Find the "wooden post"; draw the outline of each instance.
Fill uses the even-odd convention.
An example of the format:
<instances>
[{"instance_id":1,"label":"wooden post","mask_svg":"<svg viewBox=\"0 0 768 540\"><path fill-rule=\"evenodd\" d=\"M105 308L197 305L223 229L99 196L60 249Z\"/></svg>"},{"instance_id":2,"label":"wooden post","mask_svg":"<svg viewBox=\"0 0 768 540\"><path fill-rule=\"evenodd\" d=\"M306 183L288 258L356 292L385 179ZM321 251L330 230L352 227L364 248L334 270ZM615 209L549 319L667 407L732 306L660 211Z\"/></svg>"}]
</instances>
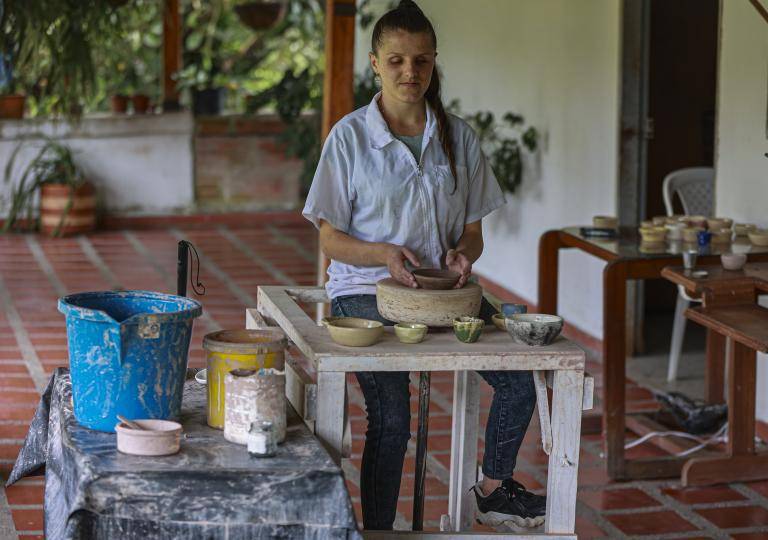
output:
<instances>
[{"instance_id":1,"label":"wooden post","mask_svg":"<svg viewBox=\"0 0 768 540\"><path fill-rule=\"evenodd\" d=\"M181 52L182 48L181 37L181 20L179 0L164 0L163 23L163 111L170 111L179 110L179 93L176 88L176 81L171 77L182 68Z\"/></svg>"},{"instance_id":2,"label":"wooden post","mask_svg":"<svg viewBox=\"0 0 768 540\"><path fill-rule=\"evenodd\" d=\"M325 72L323 94L322 136L324 140L335 123L354 108L354 45L356 0L326 0ZM318 250L318 264L317 273L319 286L326 282L326 273L329 262L322 252Z\"/></svg>"}]
</instances>

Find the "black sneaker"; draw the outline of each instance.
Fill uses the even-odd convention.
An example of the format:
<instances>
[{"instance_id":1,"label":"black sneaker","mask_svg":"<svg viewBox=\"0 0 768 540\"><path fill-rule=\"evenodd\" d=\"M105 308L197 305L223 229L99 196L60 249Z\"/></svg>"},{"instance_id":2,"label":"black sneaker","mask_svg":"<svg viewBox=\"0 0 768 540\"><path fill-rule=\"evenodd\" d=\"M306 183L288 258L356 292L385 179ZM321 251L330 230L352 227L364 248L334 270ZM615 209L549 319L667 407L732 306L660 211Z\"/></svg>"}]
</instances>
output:
<instances>
[{"instance_id":1,"label":"black sneaker","mask_svg":"<svg viewBox=\"0 0 768 540\"><path fill-rule=\"evenodd\" d=\"M526 490L522 484L512 479L503 480L501 487L496 488L489 496L483 496L478 483L473 488L476 497L478 512L478 521L486 525L494 526L515 524L520 527L538 527L545 521L546 505L546 497L534 494Z\"/></svg>"}]
</instances>

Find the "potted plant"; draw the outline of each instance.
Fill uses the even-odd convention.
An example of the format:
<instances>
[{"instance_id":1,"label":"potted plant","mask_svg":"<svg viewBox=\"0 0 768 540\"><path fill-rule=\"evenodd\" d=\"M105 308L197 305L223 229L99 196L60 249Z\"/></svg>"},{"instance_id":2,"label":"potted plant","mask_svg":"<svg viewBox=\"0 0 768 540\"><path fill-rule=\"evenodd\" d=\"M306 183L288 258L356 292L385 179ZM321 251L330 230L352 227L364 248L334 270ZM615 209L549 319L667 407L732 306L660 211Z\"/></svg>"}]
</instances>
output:
<instances>
[{"instance_id":1,"label":"potted plant","mask_svg":"<svg viewBox=\"0 0 768 540\"><path fill-rule=\"evenodd\" d=\"M234 9L241 22L252 29L258 31L269 29L279 22L285 15L287 4L286 0L279 1L261 0L248 1L235 5Z\"/></svg>"},{"instance_id":2,"label":"potted plant","mask_svg":"<svg viewBox=\"0 0 768 540\"><path fill-rule=\"evenodd\" d=\"M0 2L0 119L19 119L23 117L25 101L25 96L20 93L20 82L16 76L16 66L21 65L27 60L31 49L25 44L35 39L23 39L32 33L31 21L35 14L35 8L26 2Z\"/></svg>"},{"instance_id":3,"label":"potted plant","mask_svg":"<svg viewBox=\"0 0 768 540\"><path fill-rule=\"evenodd\" d=\"M46 113L59 113L76 120L82 113L84 100L93 95L96 85L94 58L94 50L98 49L107 37L115 34L121 22L109 0L90 0L86 2L73 2L69 0L24 1L20 0L0 2L0 51L3 75L1 83L4 87L0 93L15 93L22 87L27 89L27 99L35 104L29 109Z\"/></svg>"},{"instance_id":4,"label":"potted plant","mask_svg":"<svg viewBox=\"0 0 768 540\"><path fill-rule=\"evenodd\" d=\"M93 185L86 180L82 172L75 163L72 151L67 147L51 139L46 139L32 159L20 172L17 181L13 183L16 160L22 148L30 143L21 142L15 149L5 168L4 182L8 185L12 185L7 213L3 227L3 231L35 229L39 219L40 231L51 236L65 236L90 231L95 228L96 218L95 190ZM39 214L37 203L37 195L39 195Z\"/></svg>"}]
</instances>

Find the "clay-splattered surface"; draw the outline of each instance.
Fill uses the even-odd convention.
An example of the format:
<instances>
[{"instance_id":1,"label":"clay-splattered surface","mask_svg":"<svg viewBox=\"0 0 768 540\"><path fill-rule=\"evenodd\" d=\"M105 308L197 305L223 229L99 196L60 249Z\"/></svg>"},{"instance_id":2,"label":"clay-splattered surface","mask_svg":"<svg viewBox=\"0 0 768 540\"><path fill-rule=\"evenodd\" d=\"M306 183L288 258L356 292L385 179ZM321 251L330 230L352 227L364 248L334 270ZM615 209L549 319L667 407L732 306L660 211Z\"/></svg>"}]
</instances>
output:
<instances>
[{"instance_id":1,"label":"clay-splattered surface","mask_svg":"<svg viewBox=\"0 0 768 540\"><path fill-rule=\"evenodd\" d=\"M277 456L267 459L250 458L244 447L227 442L220 431L208 427L205 422L205 388L192 380L186 382L181 418L186 434L179 454L165 457L137 457L117 453L115 434L99 432L80 427L73 417L70 376L65 369L57 369L43 395L28 435L10 478L10 483L46 465L45 505L47 538L188 538L358 538L354 515L341 471L295 414L289 417L286 441L279 448Z\"/></svg>"}]
</instances>

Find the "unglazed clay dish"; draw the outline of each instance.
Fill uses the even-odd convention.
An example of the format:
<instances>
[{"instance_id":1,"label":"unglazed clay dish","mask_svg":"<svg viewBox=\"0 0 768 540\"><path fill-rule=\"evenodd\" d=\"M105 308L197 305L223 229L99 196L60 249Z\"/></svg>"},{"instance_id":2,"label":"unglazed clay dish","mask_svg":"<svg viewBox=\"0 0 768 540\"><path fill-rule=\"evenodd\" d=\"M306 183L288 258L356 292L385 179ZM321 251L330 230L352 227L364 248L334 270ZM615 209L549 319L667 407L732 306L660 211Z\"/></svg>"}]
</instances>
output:
<instances>
[{"instance_id":1,"label":"unglazed clay dish","mask_svg":"<svg viewBox=\"0 0 768 540\"><path fill-rule=\"evenodd\" d=\"M441 290L452 289L458 281L460 277L460 273L450 270L431 268L433 269L418 269L413 271L412 274L421 288L433 290Z\"/></svg>"}]
</instances>

